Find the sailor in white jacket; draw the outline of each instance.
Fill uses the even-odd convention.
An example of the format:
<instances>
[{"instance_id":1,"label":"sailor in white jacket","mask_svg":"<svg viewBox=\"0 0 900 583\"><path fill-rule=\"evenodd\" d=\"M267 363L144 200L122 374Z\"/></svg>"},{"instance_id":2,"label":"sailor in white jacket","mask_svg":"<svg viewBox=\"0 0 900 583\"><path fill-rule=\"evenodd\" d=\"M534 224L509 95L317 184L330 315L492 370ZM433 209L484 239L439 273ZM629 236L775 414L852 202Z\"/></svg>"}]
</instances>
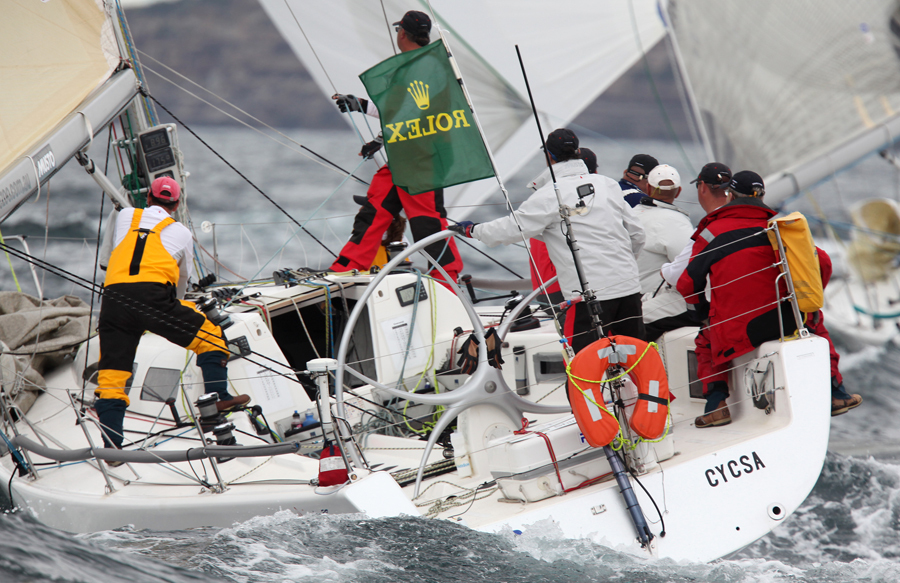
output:
<instances>
[{"instance_id":1,"label":"sailor in white jacket","mask_svg":"<svg viewBox=\"0 0 900 583\"><path fill-rule=\"evenodd\" d=\"M622 334L643 339L644 328L641 312L639 272L636 259L644 244L644 231L636 215L622 197L618 183L613 179L597 174L589 174L585 164L579 157L578 138L569 129L557 129L550 133L546 142L547 153L551 161L563 203L569 213L586 279L601 305L601 320L606 334ZM538 238L546 244L550 258L556 267L562 292L570 298L580 295L581 287L569 246L563 233L564 226L552 182L538 188L512 215L481 224L465 221L450 228L492 246L515 243L531 237ZM597 338L586 306L579 302L566 316L565 332L576 352Z\"/></svg>"},{"instance_id":2,"label":"sailor in white jacket","mask_svg":"<svg viewBox=\"0 0 900 583\"><path fill-rule=\"evenodd\" d=\"M666 164L655 166L648 176L649 192L634 209L645 229L646 241L638 260L643 298L643 315L646 331L646 341L657 340L664 332L682 327L696 325L687 312L687 306L681 294L673 287L664 282L660 270L663 265L674 260L691 240L694 229L686 212L676 206L674 202L681 192L681 179L676 169Z\"/></svg>"}]
</instances>

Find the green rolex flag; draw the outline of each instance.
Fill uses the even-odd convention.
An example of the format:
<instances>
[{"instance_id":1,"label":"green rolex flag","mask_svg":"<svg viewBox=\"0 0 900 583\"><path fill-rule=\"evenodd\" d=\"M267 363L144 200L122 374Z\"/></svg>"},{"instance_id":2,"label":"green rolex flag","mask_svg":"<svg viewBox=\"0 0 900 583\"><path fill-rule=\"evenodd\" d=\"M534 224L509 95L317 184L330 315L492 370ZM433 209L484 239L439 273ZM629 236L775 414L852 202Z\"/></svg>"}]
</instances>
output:
<instances>
[{"instance_id":1,"label":"green rolex flag","mask_svg":"<svg viewBox=\"0 0 900 583\"><path fill-rule=\"evenodd\" d=\"M439 40L423 48L399 54L383 61L360 75L368 94L379 110L385 146L394 183L412 195L494 176L493 168L463 92L455 76L443 43Z\"/></svg>"}]
</instances>

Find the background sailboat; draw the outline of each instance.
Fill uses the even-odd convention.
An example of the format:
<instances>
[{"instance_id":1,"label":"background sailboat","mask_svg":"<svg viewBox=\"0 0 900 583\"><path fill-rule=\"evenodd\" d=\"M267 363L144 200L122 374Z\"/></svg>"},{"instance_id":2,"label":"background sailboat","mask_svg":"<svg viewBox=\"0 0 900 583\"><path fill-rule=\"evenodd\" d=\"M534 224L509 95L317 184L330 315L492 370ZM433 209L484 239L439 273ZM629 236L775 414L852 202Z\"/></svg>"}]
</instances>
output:
<instances>
[{"instance_id":1,"label":"background sailboat","mask_svg":"<svg viewBox=\"0 0 900 583\"><path fill-rule=\"evenodd\" d=\"M839 171L866 155L892 144L900 135L900 60L897 55L896 3L891 1L821 3L808 1L782 2L767 0L746 5L734 5L709 0L689 1L672 0L667 4L671 27L715 158L733 167L753 168L766 178L768 200L775 205Z\"/></svg>"},{"instance_id":2,"label":"background sailboat","mask_svg":"<svg viewBox=\"0 0 900 583\"><path fill-rule=\"evenodd\" d=\"M900 136L900 69L897 2L890 1L854 2L764 1L741 5L703 0L693 1L669 0L667 7L671 32L679 50L681 65L692 91L701 128L707 138L709 156L736 169L754 169L765 177L769 206L791 205L793 199L867 156L891 146ZM849 271L849 279L830 284L826 311L830 327L857 342L881 344L897 335L895 323L900 315L892 306L900 297L892 254L871 250L885 235L870 235L874 227L854 213L855 240L845 267L839 264L835 272ZM881 275L874 278L858 268L863 260L875 260L875 255L882 257ZM843 262L844 243L827 246L836 261ZM815 202L810 218L828 221ZM896 241L896 233L888 233L886 239ZM874 198L888 193L871 192Z\"/></svg>"}]
</instances>

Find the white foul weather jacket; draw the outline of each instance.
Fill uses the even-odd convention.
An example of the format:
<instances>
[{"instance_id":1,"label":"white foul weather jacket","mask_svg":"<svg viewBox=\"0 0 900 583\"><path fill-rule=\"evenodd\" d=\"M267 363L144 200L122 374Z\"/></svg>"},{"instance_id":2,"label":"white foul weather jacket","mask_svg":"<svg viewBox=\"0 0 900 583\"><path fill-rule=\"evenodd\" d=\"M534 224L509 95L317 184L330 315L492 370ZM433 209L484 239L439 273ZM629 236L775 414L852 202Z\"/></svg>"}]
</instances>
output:
<instances>
[{"instance_id":1,"label":"white foul weather jacket","mask_svg":"<svg viewBox=\"0 0 900 583\"><path fill-rule=\"evenodd\" d=\"M663 265L673 261L691 240L694 229L686 212L674 205L645 196L634 209L644 227L646 238L644 247L637 260L640 273L644 320L647 323L666 317L679 315L687 311L686 303L676 288L665 283L660 272Z\"/></svg>"},{"instance_id":2,"label":"white foul weather jacket","mask_svg":"<svg viewBox=\"0 0 900 583\"><path fill-rule=\"evenodd\" d=\"M570 219L587 280L599 300L618 298L641 292L636 259L644 244L644 232L639 220L631 208L624 200L617 182L610 178L596 174L589 174L583 160L570 160L553 165L563 204L569 209ZM558 203L551 182L541 187L522 203L515 213L526 238L539 238L546 244L550 258L556 267L562 292L569 297L581 292L581 288L572 256L565 238ZM509 244L522 241L522 236L512 215L477 225L472 229L472 236L492 247L501 244ZM579 199L578 186L592 185L594 192Z\"/></svg>"}]
</instances>

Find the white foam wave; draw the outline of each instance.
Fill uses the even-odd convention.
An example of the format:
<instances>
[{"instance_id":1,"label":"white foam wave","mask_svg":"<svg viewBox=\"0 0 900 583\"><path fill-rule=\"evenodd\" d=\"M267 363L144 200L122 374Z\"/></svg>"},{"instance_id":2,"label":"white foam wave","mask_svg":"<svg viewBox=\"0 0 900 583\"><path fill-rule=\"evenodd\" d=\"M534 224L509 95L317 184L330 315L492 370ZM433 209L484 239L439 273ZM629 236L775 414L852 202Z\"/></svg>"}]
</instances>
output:
<instances>
[{"instance_id":1,"label":"white foam wave","mask_svg":"<svg viewBox=\"0 0 900 583\"><path fill-rule=\"evenodd\" d=\"M838 349L838 354L841 356L840 365L842 372L849 370L856 369L871 364L880 362L884 357L888 348L884 346L867 346L861 350L845 354L842 350Z\"/></svg>"}]
</instances>

